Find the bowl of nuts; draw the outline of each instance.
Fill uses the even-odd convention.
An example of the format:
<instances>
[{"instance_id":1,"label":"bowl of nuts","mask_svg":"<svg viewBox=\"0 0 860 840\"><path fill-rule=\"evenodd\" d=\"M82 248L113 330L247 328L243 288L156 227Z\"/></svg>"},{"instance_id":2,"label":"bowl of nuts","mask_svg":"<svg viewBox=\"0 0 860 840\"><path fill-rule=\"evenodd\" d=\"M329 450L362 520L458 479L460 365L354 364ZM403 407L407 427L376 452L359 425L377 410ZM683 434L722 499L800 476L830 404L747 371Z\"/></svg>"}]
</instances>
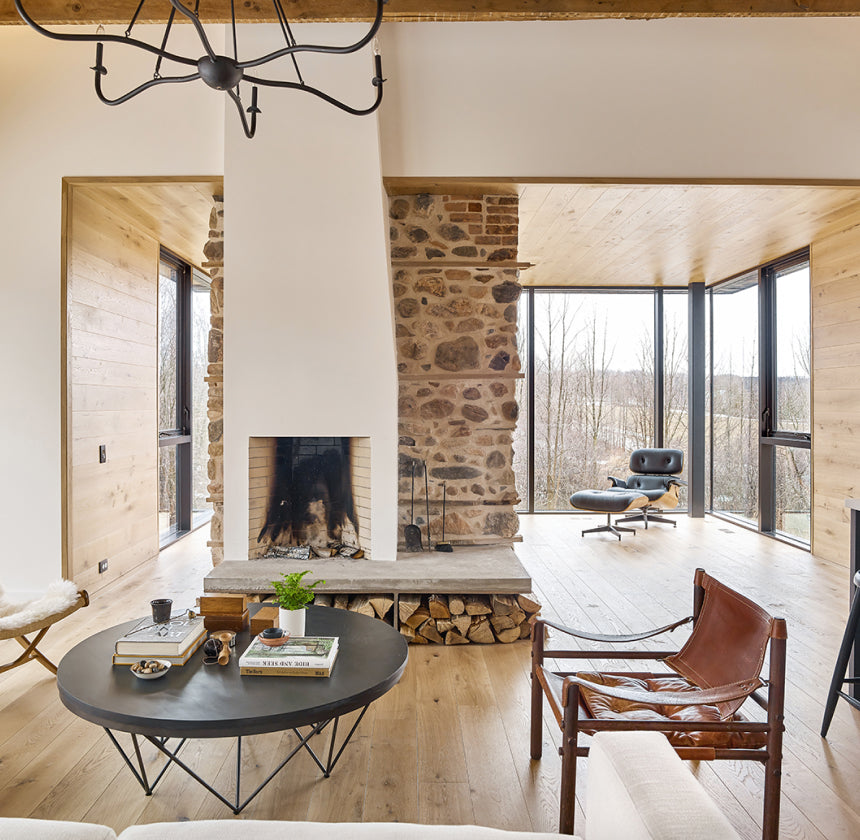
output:
<instances>
[{"instance_id":1,"label":"bowl of nuts","mask_svg":"<svg viewBox=\"0 0 860 840\"><path fill-rule=\"evenodd\" d=\"M164 660L146 659L142 659L130 666L132 673L138 678L147 680L156 679L164 676L169 670L171 666L170 662Z\"/></svg>"}]
</instances>

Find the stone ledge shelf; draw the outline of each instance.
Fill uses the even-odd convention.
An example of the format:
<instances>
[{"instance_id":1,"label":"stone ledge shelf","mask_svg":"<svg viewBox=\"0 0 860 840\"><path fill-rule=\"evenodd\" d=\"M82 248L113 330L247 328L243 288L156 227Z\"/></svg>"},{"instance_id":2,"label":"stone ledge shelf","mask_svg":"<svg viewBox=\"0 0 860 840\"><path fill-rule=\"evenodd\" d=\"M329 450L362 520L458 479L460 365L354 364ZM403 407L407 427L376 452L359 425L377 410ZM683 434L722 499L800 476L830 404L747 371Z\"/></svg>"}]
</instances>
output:
<instances>
[{"instance_id":1,"label":"stone ledge shelf","mask_svg":"<svg viewBox=\"0 0 860 840\"><path fill-rule=\"evenodd\" d=\"M358 594L387 593L398 594L526 594L532 592L532 581L512 548L503 546L457 546L451 554L429 551L414 553L399 553L395 562L331 558L296 561L282 558L223 562L209 572L204 579L204 591L208 593L226 592L252 594L273 594L271 582L285 573L312 569L312 579L323 579L327 582L316 589L320 592Z\"/></svg>"}]
</instances>

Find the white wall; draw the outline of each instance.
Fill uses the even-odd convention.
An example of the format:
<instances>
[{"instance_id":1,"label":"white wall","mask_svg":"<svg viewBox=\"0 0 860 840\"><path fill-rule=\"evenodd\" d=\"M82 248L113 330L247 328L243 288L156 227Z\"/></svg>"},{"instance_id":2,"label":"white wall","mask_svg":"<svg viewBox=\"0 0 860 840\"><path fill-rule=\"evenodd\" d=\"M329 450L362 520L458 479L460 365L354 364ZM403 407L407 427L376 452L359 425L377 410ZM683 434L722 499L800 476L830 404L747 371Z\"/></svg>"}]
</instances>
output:
<instances>
[{"instance_id":1,"label":"white wall","mask_svg":"<svg viewBox=\"0 0 860 840\"><path fill-rule=\"evenodd\" d=\"M375 560L394 560L396 548L397 386L387 248L387 214L383 202L377 116L350 116L304 93L262 89L256 139L246 140L233 113L226 114L225 173L225 313L224 342L225 560L248 559L248 443L251 436L333 435L371 438L372 552ZM301 61L307 82L362 108L374 100L372 57L367 50L357 55L340 57L310 56ZM348 43L364 33L363 26L297 26L297 39L326 43ZM277 44L277 29L258 26L239 32L243 49Z\"/></svg>"},{"instance_id":2,"label":"white wall","mask_svg":"<svg viewBox=\"0 0 860 840\"><path fill-rule=\"evenodd\" d=\"M860 18L763 19L734 18L505 23L417 23L384 26L382 40L387 85L381 120L385 176L458 176L800 178L860 178L860 49Z\"/></svg>"},{"instance_id":3,"label":"white wall","mask_svg":"<svg viewBox=\"0 0 860 840\"><path fill-rule=\"evenodd\" d=\"M0 584L8 591L33 591L61 575L60 392L60 314L61 180L66 176L169 175L219 174L223 156L223 97L199 85L165 86L116 109L99 103L92 86L95 46L52 42L23 27L1 27L0 36L0 328ZM135 62L128 47L106 50L105 93L115 95L120 83L117 62ZM173 43L185 42L192 33L185 26ZM153 60L144 63L151 76Z\"/></svg>"}]
</instances>

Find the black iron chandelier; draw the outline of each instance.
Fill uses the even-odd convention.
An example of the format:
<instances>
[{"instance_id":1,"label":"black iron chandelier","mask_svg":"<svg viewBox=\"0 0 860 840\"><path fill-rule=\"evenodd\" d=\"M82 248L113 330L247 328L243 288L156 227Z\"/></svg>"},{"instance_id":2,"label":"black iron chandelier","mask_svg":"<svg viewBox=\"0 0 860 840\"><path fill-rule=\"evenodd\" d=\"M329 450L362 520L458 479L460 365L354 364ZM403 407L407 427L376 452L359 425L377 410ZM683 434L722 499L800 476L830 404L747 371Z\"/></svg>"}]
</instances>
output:
<instances>
[{"instance_id":1,"label":"black iron chandelier","mask_svg":"<svg viewBox=\"0 0 860 840\"><path fill-rule=\"evenodd\" d=\"M381 25L384 0L376 0L376 13L368 32L355 43L345 46L335 46L297 43L285 14L281 0L272 0L276 17L285 41L285 46L260 57L239 61L238 53L235 2L230 0L233 57L215 54L199 18L200 0L195 0L191 9L179 0L169 0L171 9L159 46L133 38L132 32L146 0L140 0L123 36L103 33L101 26L95 34L83 34L52 32L39 25L26 11L21 0L14 0L18 13L29 26L46 37L62 41L96 42L95 80L95 90L99 100L108 105L120 105L154 86L190 82L200 79L212 89L225 91L236 106L246 136L251 139L255 135L257 115L262 112L258 106L258 86L295 89L314 95L350 114L361 116L376 111L382 101L383 85L381 57L375 49L375 73L370 83L376 88L375 101L367 108L355 108L306 83L299 68L298 55L305 52L341 55L356 52L372 41ZM103 62L105 43L126 44L157 55L152 78L113 99L102 93L102 77L109 73ZM188 18L200 39L205 54L199 58L191 58L167 51L168 41L177 13ZM250 75L247 71L284 57L292 59L298 81L285 81ZM160 71L164 59L196 68L196 72L182 76L162 76ZM246 109L242 101L240 87L242 81L251 84L250 105Z\"/></svg>"}]
</instances>

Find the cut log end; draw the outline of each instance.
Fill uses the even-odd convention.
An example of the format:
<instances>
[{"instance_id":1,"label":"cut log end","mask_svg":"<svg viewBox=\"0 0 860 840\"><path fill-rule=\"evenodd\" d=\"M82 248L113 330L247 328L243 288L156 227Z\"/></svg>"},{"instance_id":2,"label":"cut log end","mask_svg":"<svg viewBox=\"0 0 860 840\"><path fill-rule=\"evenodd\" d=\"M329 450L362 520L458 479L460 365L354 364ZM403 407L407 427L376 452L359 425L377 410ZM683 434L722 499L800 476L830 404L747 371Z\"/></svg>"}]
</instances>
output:
<instances>
[{"instance_id":1,"label":"cut log end","mask_svg":"<svg viewBox=\"0 0 860 840\"><path fill-rule=\"evenodd\" d=\"M449 646L452 645L456 645L469 644L469 640L455 630L450 630L445 635L445 645Z\"/></svg>"}]
</instances>

